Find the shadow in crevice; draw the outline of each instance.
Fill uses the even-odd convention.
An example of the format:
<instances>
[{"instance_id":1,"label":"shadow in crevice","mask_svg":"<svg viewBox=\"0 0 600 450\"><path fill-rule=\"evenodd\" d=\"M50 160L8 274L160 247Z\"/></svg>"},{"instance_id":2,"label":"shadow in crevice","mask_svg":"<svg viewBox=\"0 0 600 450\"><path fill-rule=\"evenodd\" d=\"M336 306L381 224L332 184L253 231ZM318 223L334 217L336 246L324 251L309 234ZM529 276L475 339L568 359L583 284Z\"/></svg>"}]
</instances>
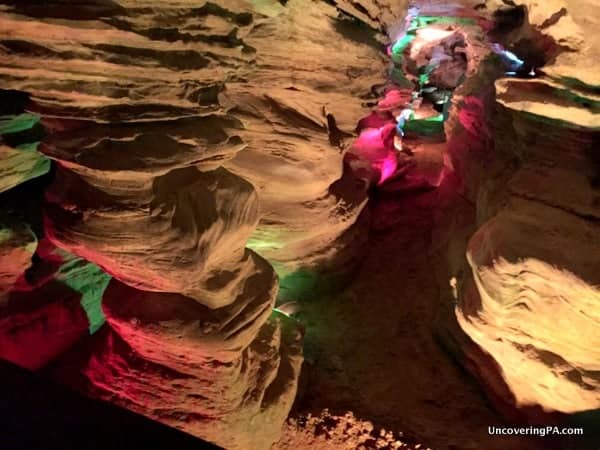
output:
<instances>
[{"instance_id":1,"label":"shadow in crevice","mask_svg":"<svg viewBox=\"0 0 600 450\"><path fill-rule=\"evenodd\" d=\"M340 13L337 19L334 20L334 28L344 39L370 46L378 51L382 51L383 44L377 39L378 31L370 27L364 23L350 16Z\"/></svg>"},{"instance_id":2,"label":"shadow in crevice","mask_svg":"<svg viewBox=\"0 0 600 450\"><path fill-rule=\"evenodd\" d=\"M2 381L2 401L0 405L0 429L3 450L46 450L50 449L73 450L77 449L100 450L111 450L116 448L189 449L218 449L219 447L131 412L103 402L88 399L38 376L11 364L0 361L0 377Z\"/></svg>"},{"instance_id":3,"label":"shadow in crevice","mask_svg":"<svg viewBox=\"0 0 600 450\"><path fill-rule=\"evenodd\" d=\"M6 5L11 7L10 11L19 14L25 15L36 18L50 18L74 20L93 20L102 17L107 17L126 14L126 9L114 0L29 0L25 2L20 0L1 0L0 4Z\"/></svg>"}]
</instances>

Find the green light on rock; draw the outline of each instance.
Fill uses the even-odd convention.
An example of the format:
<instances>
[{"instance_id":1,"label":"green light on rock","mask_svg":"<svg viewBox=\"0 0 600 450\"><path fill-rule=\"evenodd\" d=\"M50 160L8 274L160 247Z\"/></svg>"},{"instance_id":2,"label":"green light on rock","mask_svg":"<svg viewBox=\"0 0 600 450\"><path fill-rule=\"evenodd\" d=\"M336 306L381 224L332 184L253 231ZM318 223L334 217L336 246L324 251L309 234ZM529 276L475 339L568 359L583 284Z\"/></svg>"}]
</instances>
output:
<instances>
[{"instance_id":1,"label":"green light on rock","mask_svg":"<svg viewBox=\"0 0 600 450\"><path fill-rule=\"evenodd\" d=\"M0 134L9 134L16 133L30 129L34 127L40 120L39 116L31 114L21 114L17 116L6 116L0 117Z\"/></svg>"},{"instance_id":2,"label":"green light on rock","mask_svg":"<svg viewBox=\"0 0 600 450\"><path fill-rule=\"evenodd\" d=\"M415 39L415 35L413 34L406 34L394 44L392 48L392 53L395 55L401 55L411 42Z\"/></svg>"},{"instance_id":3,"label":"green light on rock","mask_svg":"<svg viewBox=\"0 0 600 450\"><path fill-rule=\"evenodd\" d=\"M60 268L56 274L56 280L66 285L75 291L81 294L81 299L80 303L88 317L90 334L94 333L105 323L105 317L102 310L102 300L104 292L111 278L110 276L97 266L85 260L70 255L64 259L67 260ZM63 252L61 249L56 251Z\"/></svg>"}]
</instances>

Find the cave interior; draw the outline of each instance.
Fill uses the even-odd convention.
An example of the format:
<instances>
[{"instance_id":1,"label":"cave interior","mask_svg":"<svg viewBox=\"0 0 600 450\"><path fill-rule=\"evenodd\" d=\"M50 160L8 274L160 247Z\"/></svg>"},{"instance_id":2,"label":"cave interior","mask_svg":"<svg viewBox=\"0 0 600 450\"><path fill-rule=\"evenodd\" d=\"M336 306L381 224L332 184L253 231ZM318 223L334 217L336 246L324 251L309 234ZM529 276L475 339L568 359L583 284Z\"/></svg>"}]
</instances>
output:
<instances>
[{"instance_id":1,"label":"cave interior","mask_svg":"<svg viewBox=\"0 0 600 450\"><path fill-rule=\"evenodd\" d=\"M259 450L600 450L600 89L599 0L75 0L0 0L0 370L3 387L0 449L80 450L133 448Z\"/></svg>"}]
</instances>

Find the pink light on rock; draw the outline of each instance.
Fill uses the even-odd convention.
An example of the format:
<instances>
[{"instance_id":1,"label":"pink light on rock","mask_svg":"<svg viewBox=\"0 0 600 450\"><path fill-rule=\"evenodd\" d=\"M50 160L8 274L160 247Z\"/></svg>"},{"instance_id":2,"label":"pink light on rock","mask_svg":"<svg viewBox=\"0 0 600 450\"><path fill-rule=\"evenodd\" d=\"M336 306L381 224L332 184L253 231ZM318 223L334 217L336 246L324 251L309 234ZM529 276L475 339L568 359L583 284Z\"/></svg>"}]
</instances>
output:
<instances>
[{"instance_id":1,"label":"pink light on rock","mask_svg":"<svg viewBox=\"0 0 600 450\"><path fill-rule=\"evenodd\" d=\"M385 97L378 102L378 109L381 111L392 111L397 109L401 109L405 108L407 104L409 104L412 98L412 90L390 89L385 93Z\"/></svg>"},{"instance_id":2,"label":"pink light on rock","mask_svg":"<svg viewBox=\"0 0 600 450\"><path fill-rule=\"evenodd\" d=\"M378 128L367 128L362 131L349 152L349 159L361 161L370 167L371 174L371 180L379 185L392 176L395 172L397 168L397 159L396 152L393 147L393 141L395 134L395 124L391 119L382 126Z\"/></svg>"},{"instance_id":3,"label":"pink light on rock","mask_svg":"<svg viewBox=\"0 0 600 450\"><path fill-rule=\"evenodd\" d=\"M389 152L385 159L382 162L379 168L380 172L380 178L377 184L380 185L382 184L394 174L397 168L397 158L395 152Z\"/></svg>"},{"instance_id":4,"label":"pink light on rock","mask_svg":"<svg viewBox=\"0 0 600 450\"><path fill-rule=\"evenodd\" d=\"M379 112L373 111L372 113L365 117L360 120L357 127L357 130L360 134L363 130L376 128L380 128L390 123L393 118L389 112Z\"/></svg>"},{"instance_id":5,"label":"pink light on rock","mask_svg":"<svg viewBox=\"0 0 600 450\"><path fill-rule=\"evenodd\" d=\"M370 128L363 130L357 140L354 142L353 147L354 152L363 157L372 161L384 159L391 148L393 143L393 137L395 133L395 123L390 121L379 128Z\"/></svg>"}]
</instances>

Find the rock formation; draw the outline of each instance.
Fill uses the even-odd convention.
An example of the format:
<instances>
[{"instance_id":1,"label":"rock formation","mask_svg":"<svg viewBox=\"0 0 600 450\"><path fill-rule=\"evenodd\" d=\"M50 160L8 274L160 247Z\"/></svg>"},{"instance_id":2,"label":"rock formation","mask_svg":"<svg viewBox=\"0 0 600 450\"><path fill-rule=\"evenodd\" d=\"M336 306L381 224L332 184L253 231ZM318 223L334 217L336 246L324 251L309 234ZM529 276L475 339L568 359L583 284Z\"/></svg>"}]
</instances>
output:
<instances>
[{"instance_id":1,"label":"rock formation","mask_svg":"<svg viewBox=\"0 0 600 450\"><path fill-rule=\"evenodd\" d=\"M11 256L15 258L25 254L29 259L19 258L30 266L27 271L23 271L10 289L4 292L3 303L0 307L0 357L32 370L41 369L61 356L80 340L84 339L104 324L104 316L101 310L101 299L110 277L97 266L56 247L46 239L42 239L37 246L35 240L26 253L21 247L16 247ZM12 263L2 259L2 267L18 268L13 258ZM10 241L13 245L17 243L14 239Z\"/></svg>"},{"instance_id":2,"label":"rock formation","mask_svg":"<svg viewBox=\"0 0 600 450\"><path fill-rule=\"evenodd\" d=\"M309 295L316 288L313 272L327 273L327 277L334 278L356 265L355 257L363 239L359 237L362 233L351 230L345 233L357 220L367 202L366 186L347 173L342 181L343 169L342 160L344 151L351 143L358 119L367 113L372 87L385 81L385 61L380 52L380 36L351 17L342 15L334 8L319 2L291 1L285 7L273 6L272 18L264 22L244 39L256 51L255 62L257 69L249 72L245 79L228 83L220 98L233 114L245 124L240 135L248 147L223 166L247 179L257 188L260 199L261 220L248 245L272 263L281 279L281 298L295 301L300 294ZM364 219L358 225L364 232Z\"/></svg>"},{"instance_id":3,"label":"rock formation","mask_svg":"<svg viewBox=\"0 0 600 450\"><path fill-rule=\"evenodd\" d=\"M33 370L41 369L67 385L234 450L267 450L277 440L295 397L302 359L302 330L293 318L274 308L277 302L303 300L344 280L359 266L369 235L368 191L382 198L436 192L416 206L429 211L432 197L441 204L427 220L404 220L412 226L434 227L435 271L443 284L439 336L479 381L496 406L509 416L538 420L542 412L567 414L600 407L598 285L600 145L598 47L584 38L593 32L599 11L593 0L412 2L387 0L255 0L201 1L114 0L27 2L0 0L0 78L9 106L0 105L0 193L3 200L22 187L44 193L43 210L14 207L16 194L0 219L0 356ZM372 231L401 225L408 210L381 202Z\"/></svg>"},{"instance_id":4,"label":"rock formation","mask_svg":"<svg viewBox=\"0 0 600 450\"><path fill-rule=\"evenodd\" d=\"M20 222L5 217L0 224L1 233L0 238L0 289L3 296L12 289L19 279L30 266L32 258L37 246L37 240L34 234L28 226Z\"/></svg>"},{"instance_id":5,"label":"rock formation","mask_svg":"<svg viewBox=\"0 0 600 450\"><path fill-rule=\"evenodd\" d=\"M0 193L8 190L28 180L38 177L47 173L50 167L50 161L37 152L37 142L27 139L27 133L39 123L39 117L29 114L21 114L0 117ZM4 94L2 99L10 102L10 95Z\"/></svg>"},{"instance_id":6,"label":"rock formation","mask_svg":"<svg viewBox=\"0 0 600 450\"><path fill-rule=\"evenodd\" d=\"M29 94L28 111L40 116L45 133L38 150L56 162L56 174L45 195L44 234L58 247L96 264L113 277L102 301L108 327L55 364L53 373L89 394L106 399L230 448L267 448L276 438L293 399L301 360L298 331L291 320L272 311L278 288L272 267L250 247L274 264L281 276L308 269L343 270L356 264L353 257L361 241L351 229L366 204L366 186L343 172L342 156L373 86L384 79L385 64L376 35L329 5L312 2L231 2L226 5L207 2L201 5L102 1L70 5L6 2L0 17L2 29L2 65L0 75L6 87Z\"/></svg>"},{"instance_id":7,"label":"rock formation","mask_svg":"<svg viewBox=\"0 0 600 450\"><path fill-rule=\"evenodd\" d=\"M468 267L459 278L457 317L460 326L476 346L462 344L467 364L479 378L499 407L512 417L515 406L531 420L542 420L538 411L572 413L600 407L597 349L599 332L597 315L599 262L597 181L599 166L595 152L600 134L596 91L597 82L588 68L596 64L588 58L595 50L593 45L584 44L582 37L591 24L581 16L581 7L569 2L548 2L543 4L524 4L525 22L504 36L522 55L535 54L544 66L535 68L542 76L529 79L502 78L495 82L495 92L485 88L495 76L490 62L483 64L478 75L464 84L460 100L465 106L450 124L449 131L455 136L449 147L450 156L464 183L465 192L476 204L478 229L468 242L467 253ZM576 77L573 71L573 64L581 68Z\"/></svg>"},{"instance_id":8,"label":"rock formation","mask_svg":"<svg viewBox=\"0 0 600 450\"><path fill-rule=\"evenodd\" d=\"M50 161L36 151L43 131L39 125L39 117L23 112L27 96L15 91L0 91L2 117L0 131L3 176L2 181L2 209L0 226L0 357L30 369L40 369L58 357L78 341L99 328L105 322L100 305L103 292L110 277L95 265L57 248L43 237L38 217L41 194L38 190L45 183L46 173L50 168ZM29 180L40 177L42 182L33 186Z\"/></svg>"}]
</instances>

